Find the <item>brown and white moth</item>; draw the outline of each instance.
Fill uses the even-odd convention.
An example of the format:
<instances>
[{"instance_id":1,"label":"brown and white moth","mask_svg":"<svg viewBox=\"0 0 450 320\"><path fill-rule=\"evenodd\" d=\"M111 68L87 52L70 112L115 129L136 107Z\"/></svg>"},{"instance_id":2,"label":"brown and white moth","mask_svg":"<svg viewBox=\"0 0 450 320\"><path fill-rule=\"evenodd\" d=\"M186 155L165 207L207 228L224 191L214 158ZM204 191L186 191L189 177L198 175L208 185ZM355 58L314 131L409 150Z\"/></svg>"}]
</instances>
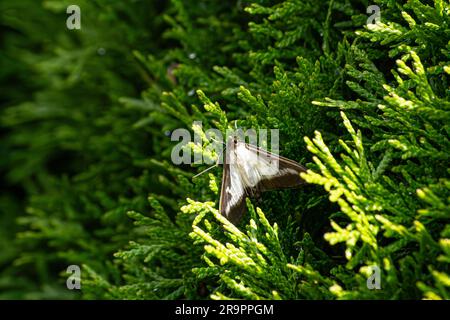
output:
<instances>
[{"instance_id":1,"label":"brown and white moth","mask_svg":"<svg viewBox=\"0 0 450 320\"><path fill-rule=\"evenodd\" d=\"M259 194L262 192L275 189L296 187L306 183L300 176L300 172L306 172L306 168L294 161L238 140L237 137L230 137L226 146L227 150L223 167L223 173L219 209L220 213L233 223L237 224L240 220L246 211L246 197L251 197Z\"/></svg>"}]
</instances>

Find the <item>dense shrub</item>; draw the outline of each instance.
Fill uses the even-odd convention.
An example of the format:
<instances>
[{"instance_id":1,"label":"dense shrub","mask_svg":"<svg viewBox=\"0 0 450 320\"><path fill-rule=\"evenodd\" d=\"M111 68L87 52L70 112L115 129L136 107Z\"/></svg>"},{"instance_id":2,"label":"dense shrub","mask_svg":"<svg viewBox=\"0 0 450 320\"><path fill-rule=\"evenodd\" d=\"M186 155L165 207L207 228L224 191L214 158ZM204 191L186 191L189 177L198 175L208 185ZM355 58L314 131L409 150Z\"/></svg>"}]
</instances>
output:
<instances>
[{"instance_id":1,"label":"dense shrub","mask_svg":"<svg viewBox=\"0 0 450 320\"><path fill-rule=\"evenodd\" d=\"M84 298L143 299L212 298L291 299L390 299L449 298L450 226L449 133L450 3L442 0L378 1L337 0L235 1L69 1L27 1L5 1L1 4L3 37L0 75L2 90L0 171L5 175L0 205L0 298ZM303 177L310 184L300 189L274 191L263 195L262 201L248 202L249 212L236 227L218 213L221 168L191 179L207 165L173 165L170 155L174 144L169 133L180 127L199 133L211 127L224 131L236 125L245 128L279 128L281 154L302 163L310 169ZM70 291L65 287L67 265L82 265L82 291ZM76 3L82 9L81 30L66 29L67 5ZM381 269L381 290L368 290L366 281L374 265ZM366 8L373 3L381 8L381 22L368 26ZM190 146L193 152L208 155L205 141ZM192 127L194 121L202 121L203 128Z\"/></svg>"}]
</instances>

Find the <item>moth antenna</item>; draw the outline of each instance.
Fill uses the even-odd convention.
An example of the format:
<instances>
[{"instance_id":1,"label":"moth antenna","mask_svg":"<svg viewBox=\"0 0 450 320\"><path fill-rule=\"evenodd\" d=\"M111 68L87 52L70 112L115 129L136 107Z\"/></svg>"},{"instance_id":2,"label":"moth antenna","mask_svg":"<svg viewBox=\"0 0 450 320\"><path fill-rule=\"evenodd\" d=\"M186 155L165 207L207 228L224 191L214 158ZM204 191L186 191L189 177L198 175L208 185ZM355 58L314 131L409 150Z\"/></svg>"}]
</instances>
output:
<instances>
[{"instance_id":1,"label":"moth antenna","mask_svg":"<svg viewBox=\"0 0 450 320\"><path fill-rule=\"evenodd\" d=\"M216 164L206 169L199 173L194 176L193 176L192 180L193 179L212 169L218 166L217 162Z\"/></svg>"},{"instance_id":2,"label":"moth antenna","mask_svg":"<svg viewBox=\"0 0 450 320\"><path fill-rule=\"evenodd\" d=\"M227 144L222 141L219 141L214 138L209 138L212 140L218 143L223 143L221 144L225 145Z\"/></svg>"},{"instance_id":3,"label":"moth antenna","mask_svg":"<svg viewBox=\"0 0 450 320\"><path fill-rule=\"evenodd\" d=\"M219 165L220 157L222 156L223 152L224 149L223 148L219 155L217 159L216 164L206 169L192 177L192 179L193 179L212 169L218 166Z\"/></svg>"}]
</instances>

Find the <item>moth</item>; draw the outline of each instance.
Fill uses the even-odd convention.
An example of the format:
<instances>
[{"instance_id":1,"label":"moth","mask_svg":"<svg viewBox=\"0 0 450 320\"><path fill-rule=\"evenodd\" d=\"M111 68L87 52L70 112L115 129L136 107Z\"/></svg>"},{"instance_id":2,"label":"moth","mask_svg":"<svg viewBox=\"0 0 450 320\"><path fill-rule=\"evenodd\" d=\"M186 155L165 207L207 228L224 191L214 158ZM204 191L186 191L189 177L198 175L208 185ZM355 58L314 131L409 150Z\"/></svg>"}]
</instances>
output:
<instances>
[{"instance_id":1,"label":"moth","mask_svg":"<svg viewBox=\"0 0 450 320\"><path fill-rule=\"evenodd\" d=\"M246 198L256 196L265 191L276 189L297 187L306 183L300 176L300 172L306 172L306 168L294 161L238 140L237 137L230 137L226 145L226 152L224 164L219 206L219 212L234 224L238 223L246 211Z\"/></svg>"}]
</instances>

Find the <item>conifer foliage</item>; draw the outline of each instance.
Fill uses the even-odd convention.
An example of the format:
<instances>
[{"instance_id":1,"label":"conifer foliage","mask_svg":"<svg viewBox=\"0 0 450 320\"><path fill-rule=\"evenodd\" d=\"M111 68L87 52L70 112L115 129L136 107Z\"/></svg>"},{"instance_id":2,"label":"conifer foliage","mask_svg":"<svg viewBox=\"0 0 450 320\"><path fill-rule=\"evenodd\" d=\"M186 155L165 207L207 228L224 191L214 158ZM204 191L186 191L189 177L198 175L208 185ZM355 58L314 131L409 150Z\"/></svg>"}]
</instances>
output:
<instances>
[{"instance_id":1,"label":"conifer foliage","mask_svg":"<svg viewBox=\"0 0 450 320\"><path fill-rule=\"evenodd\" d=\"M2 96L0 115L0 172L5 176L0 195L0 298L153 299L450 299L450 140L450 3L445 0L346 0L150 1L117 2L105 1L2 1L0 73ZM204 131L213 127L224 133L236 125L243 128L279 128L281 154L309 167L301 177L309 183L303 188L265 193L260 201L247 200L248 212L237 226L217 212L222 171L220 167L193 179L207 164L177 165L170 160L175 143L170 134L179 127L203 138L183 149L213 160L220 156L209 149ZM66 29L66 8L73 3L81 7L81 30ZM81 266L81 290L66 289L68 265ZM369 4L380 7L380 21L367 24ZM380 288L367 286L374 270L379 270Z\"/></svg>"}]
</instances>

